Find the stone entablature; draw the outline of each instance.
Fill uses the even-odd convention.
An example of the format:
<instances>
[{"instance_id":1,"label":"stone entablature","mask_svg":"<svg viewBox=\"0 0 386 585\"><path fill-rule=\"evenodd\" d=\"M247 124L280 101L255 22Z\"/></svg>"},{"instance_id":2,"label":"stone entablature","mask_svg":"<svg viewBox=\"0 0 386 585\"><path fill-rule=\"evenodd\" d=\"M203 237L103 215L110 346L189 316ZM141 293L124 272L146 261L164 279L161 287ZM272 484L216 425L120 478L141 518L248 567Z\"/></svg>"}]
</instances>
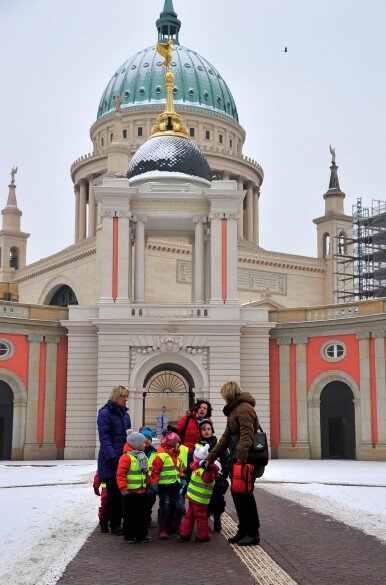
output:
<instances>
[{"instance_id":1,"label":"stone entablature","mask_svg":"<svg viewBox=\"0 0 386 585\"><path fill-rule=\"evenodd\" d=\"M297 322L307 324L308 322L327 321L350 319L357 317L376 316L386 313L386 299L362 301L356 303L339 304L313 307L302 307L290 309L282 309L274 311L270 311L270 321L278 323L295 323Z\"/></svg>"},{"instance_id":2,"label":"stone entablature","mask_svg":"<svg viewBox=\"0 0 386 585\"><path fill-rule=\"evenodd\" d=\"M60 252L47 257L34 263L29 265L23 269L18 271L15 282L20 283L33 278L37 276L56 269L62 267L72 264L82 259L96 254L96 237L92 238L87 238L87 239L72 245Z\"/></svg>"}]
</instances>

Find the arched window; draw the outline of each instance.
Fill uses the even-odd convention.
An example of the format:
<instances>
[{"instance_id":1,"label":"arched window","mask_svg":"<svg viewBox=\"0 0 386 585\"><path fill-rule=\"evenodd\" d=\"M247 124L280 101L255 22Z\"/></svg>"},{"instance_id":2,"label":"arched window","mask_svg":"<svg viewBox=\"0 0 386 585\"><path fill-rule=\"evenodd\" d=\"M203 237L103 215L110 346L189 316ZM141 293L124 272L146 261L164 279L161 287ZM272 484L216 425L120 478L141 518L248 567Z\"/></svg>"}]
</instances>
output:
<instances>
[{"instance_id":1,"label":"arched window","mask_svg":"<svg viewBox=\"0 0 386 585\"><path fill-rule=\"evenodd\" d=\"M346 244L345 239L346 241L346 235L344 231L342 231L339 233L338 240L338 254L340 255L344 255L346 251Z\"/></svg>"},{"instance_id":2,"label":"arched window","mask_svg":"<svg viewBox=\"0 0 386 585\"><path fill-rule=\"evenodd\" d=\"M330 254L330 235L327 233L326 232L323 236L323 257L329 256Z\"/></svg>"},{"instance_id":3,"label":"arched window","mask_svg":"<svg viewBox=\"0 0 386 585\"><path fill-rule=\"evenodd\" d=\"M11 247L10 252L10 256L9 265L11 268L15 268L16 271L19 267L19 251L17 247Z\"/></svg>"},{"instance_id":4,"label":"arched window","mask_svg":"<svg viewBox=\"0 0 386 585\"><path fill-rule=\"evenodd\" d=\"M78 301L74 292L68 285L62 285L54 294L50 300L49 305L64 307L71 305L78 305Z\"/></svg>"}]
</instances>

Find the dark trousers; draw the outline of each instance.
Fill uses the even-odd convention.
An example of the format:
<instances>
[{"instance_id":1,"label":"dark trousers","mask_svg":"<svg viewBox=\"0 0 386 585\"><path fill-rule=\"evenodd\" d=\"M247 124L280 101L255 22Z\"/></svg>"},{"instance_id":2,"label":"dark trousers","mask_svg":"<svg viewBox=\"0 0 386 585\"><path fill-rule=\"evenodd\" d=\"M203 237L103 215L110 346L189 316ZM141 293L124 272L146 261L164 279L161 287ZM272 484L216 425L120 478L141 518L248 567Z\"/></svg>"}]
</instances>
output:
<instances>
[{"instance_id":1,"label":"dark trousers","mask_svg":"<svg viewBox=\"0 0 386 585\"><path fill-rule=\"evenodd\" d=\"M123 531L125 539L135 539L139 540L145 538L147 535L146 519L147 507L147 498L146 493L131 493L128 495L122 497L123 505Z\"/></svg>"},{"instance_id":2,"label":"dark trousers","mask_svg":"<svg viewBox=\"0 0 386 585\"><path fill-rule=\"evenodd\" d=\"M152 513L152 509L154 504L156 500L156 494L153 490L149 490L149 493L146 494L146 521L150 523L151 521Z\"/></svg>"},{"instance_id":3,"label":"dark trousers","mask_svg":"<svg viewBox=\"0 0 386 585\"><path fill-rule=\"evenodd\" d=\"M122 496L117 484L116 478L109 478L104 480L106 484L107 496L107 506L110 523L110 528L120 527L122 518Z\"/></svg>"},{"instance_id":4,"label":"dark trousers","mask_svg":"<svg viewBox=\"0 0 386 585\"><path fill-rule=\"evenodd\" d=\"M244 494L231 492L239 521L238 529L239 533L253 537L258 536L260 524L256 503L253 492L249 494Z\"/></svg>"}]
</instances>

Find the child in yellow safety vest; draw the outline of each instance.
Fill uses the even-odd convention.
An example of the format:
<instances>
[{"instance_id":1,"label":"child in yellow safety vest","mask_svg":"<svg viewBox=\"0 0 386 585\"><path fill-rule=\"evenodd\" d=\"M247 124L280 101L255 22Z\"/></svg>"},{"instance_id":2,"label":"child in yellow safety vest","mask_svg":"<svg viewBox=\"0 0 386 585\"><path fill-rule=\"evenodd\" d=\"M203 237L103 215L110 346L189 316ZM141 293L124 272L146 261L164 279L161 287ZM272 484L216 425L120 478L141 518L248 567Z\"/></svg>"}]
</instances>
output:
<instances>
[{"instance_id":1,"label":"child in yellow safety vest","mask_svg":"<svg viewBox=\"0 0 386 585\"><path fill-rule=\"evenodd\" d=\"M192 471L190 480L187 487L186 496L189 501L189 507L180 529L179 542L186 542L190 540L193 530L195 522L197 523L197 529L198 533L194 540L196 542L206 542L210 541L210 532L208 520L206 513L208 505L210 501L216 477L218 476L218 468L215 463L206 467L203 465L208 454L209 450L209 446L196 445L193 455L193 462L190 467Z\"/></svg>"},{"instance_id":2,"label":"child in yellow safety vest","mask_svg":"<svg viewBox=\"0 0 386 585\"><path fill-rule=\"evenodd\" d=\"M176 433L165 431L161 440L161 444L157 450L157 454L153 462L151 480L151 484L157 487L160 505L158 518L159 526L159 538L162 540L168 540L168 528L167 523L170 510L171 504L175 506L175 513L174 520L175 526L178 532L184 510L184 505L183 498L179 497L184 474L181 461L179 457L179 437Z\"/></svg>"},{"instance_id":3,"label":"child in yellow safety vest","mask_svg":"<svg viewBox=\"0 0 386 585\"><path fill-rule=\"evenodd\" d=\"M145 436L145 450L144 452L148 459L148 469L150 478L151 478L153 461L154 461L156 454L156 449L152 446L153 432L151 428L147 426L141 426L137 431ZM147 499L146 522L147 528L150 528L151 524L152 509L154 504L156 500L156 486L151 485L146 489Z\"/></svg>"},{"instance_id":4,"label":"child in yellow safety vest","mask_svg":"<svg viewBox=\"0 0 386 585\"><path fill-rule=\"evenodd\" d=\"M142 433L133 432L130 428L127 432L127 442L124 448L124 452L119 461L116 477L118 486L122 494L123 512L123 525L124 541L129 544L134 543L148 543L149 539L147 535L146 517L147 509L147 497L146 490L150 483L150 478L148 470L148 459L144 453L145 447L145 437Z\"/></svg>"}]
</instances>

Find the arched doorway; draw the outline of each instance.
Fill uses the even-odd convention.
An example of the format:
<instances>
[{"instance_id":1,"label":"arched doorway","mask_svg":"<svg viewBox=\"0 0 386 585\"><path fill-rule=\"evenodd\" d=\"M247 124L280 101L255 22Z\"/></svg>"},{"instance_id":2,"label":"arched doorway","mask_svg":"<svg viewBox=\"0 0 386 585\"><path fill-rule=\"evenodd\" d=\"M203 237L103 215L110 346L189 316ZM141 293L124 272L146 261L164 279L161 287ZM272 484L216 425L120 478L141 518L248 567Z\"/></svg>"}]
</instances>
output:
<instances>
[{"instance_id":1,"label":"arched doorway","mask_svg":"<svg viewBox=\"0 0 386 585\"><path fill-rule=\"evenodd\" d=\"M143 424L155 429L155 418L157 413L165 406L168 414L169 424L175 425L186 411L191 409L194 404L194 382L190 373L180 365L171 363L165 363L157 366L150 370L146 376L144 382L143 405Z\"/></svg>"},{"instance_id":2,"label":"arched doorway","mask_svg":"<svg viewBox=\"0 0 386 585\"><path fill-rule=\"evenodd\" d=\"M49 305L65 307L72 305L78 305L78 301L74 291L70 286L64 284L58 288L54 293L50 301L49 300Z\"/></svg>"},{"instance_id":3,"label":"arched doorway","mask_svg":"<svg viewBox=\"0 0 386 585\"><path fill-rule=\"evenodd\" d=\"M320 419L322 459L355 459L355 427L354 396L349 386L343 382L335 381L327 384L323 389L320 396Z\"/></svg>"},{"instance_id":4,"label":"arched doorway","mask_svg":"<svg viewBox=\"0 0 386 585\"><path fill-rule=\"evenodd\" d=\"M11 460L12 443L13 421L13 404L14 396L11 387L5 382L0 380L0 460Z\"/></svg>"}]
</instances>

